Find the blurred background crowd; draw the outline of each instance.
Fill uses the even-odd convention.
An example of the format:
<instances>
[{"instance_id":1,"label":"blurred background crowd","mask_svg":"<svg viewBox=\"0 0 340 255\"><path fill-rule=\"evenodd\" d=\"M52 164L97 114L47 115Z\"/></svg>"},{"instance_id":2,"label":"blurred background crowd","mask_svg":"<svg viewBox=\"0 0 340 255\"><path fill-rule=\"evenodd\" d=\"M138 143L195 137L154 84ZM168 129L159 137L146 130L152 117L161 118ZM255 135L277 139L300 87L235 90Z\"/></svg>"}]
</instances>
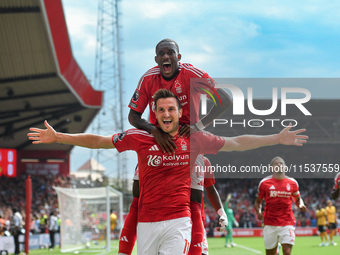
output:
<instances>
[{"instance_id":1,"label":"blurred background crowd","mask_svg":"<svg viewBox=\"0 0 340 255\"><path fill-rule=\"evenodd\" d=\"M34 234L48 232L47 227L49 215L58 209L58 198L53 186L64 187L82 186L84 187L88 186L85 180L76 180L69 176L40 176L37 178L32 177L32 210L30 231ZM253 206L256 196L257 189L260 179L216 179L215 186L219 193L224 204L228 194L232 194L230 202L236 219L239 223L239 228L262 227L262 222L257 219ZM333 179L299 179L300 191L303 198L307 206L307 213L301 213L293 204L293 209L298 226L305 227L316 227L316 216L315 214L317 206L325 207L330 195L333 183ZM0 235L10 235L11 219L13 215L13 208L17 209L25 220L25 182L26 176L24 175L18 178L1 177L0 204ZM205 208L206 216L205 227L212 229L218 226L218 216L205 196ZM102 183L91 182L91 186L102 185ZM340 202L333 203L339 210L340 206Z\"/></svg>"}]
</instances>

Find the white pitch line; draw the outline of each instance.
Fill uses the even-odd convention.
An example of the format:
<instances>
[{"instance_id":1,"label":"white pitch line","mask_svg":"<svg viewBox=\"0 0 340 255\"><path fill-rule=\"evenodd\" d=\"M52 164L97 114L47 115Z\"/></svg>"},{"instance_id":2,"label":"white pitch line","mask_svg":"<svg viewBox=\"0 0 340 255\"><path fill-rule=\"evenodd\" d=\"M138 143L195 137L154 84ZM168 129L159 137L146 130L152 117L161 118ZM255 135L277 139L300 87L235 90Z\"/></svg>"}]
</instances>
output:
<instances>
[{"instance_id":1,"label":"white pitch line","mask_svg":"<svg viewBox=\"0 0 340 255\"><path fill-rule=\"evenodd\" d=\"M263 253L259 251L248 247L237 244L236 243L236 247L240 247L241 248L252 252L257 254L261 254Z\"/></svg>"}]
</instances>

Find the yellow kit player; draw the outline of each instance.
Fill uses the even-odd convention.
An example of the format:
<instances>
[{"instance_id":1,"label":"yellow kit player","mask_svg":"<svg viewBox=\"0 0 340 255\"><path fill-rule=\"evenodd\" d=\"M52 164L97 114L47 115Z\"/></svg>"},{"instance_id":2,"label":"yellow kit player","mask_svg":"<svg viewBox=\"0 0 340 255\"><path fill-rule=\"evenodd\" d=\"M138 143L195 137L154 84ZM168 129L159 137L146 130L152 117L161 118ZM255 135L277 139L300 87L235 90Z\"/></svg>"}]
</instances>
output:
<instances>
[{"instance_id":1,"label":"yellow kit player","mask_svg":"<svg viewBox=\"0 0 340 255\"><path fill-rule=\"evenodd\" d=\"M318 230L320 233L321 242L320 246L328 246L328 240L327 229L326 212L325 208L321 208L321 206L319 205L317 205L317 209L316 213ZM323 241L325 240L326 242Z\"/></svg>"},{"instance_id":2,"label":"yellow kit player","mask_svg":"<svg viewBox=\"0 0 340 255\"><path fill-rule=\"evenodd\" d=\"M336 234L336 227L337 229L336 222L336 210L335 206L332 205L332 201L330 200L328 200L327 203L326 212L327 214L328 228L330 232L329 238L330 236L331 245L336 245L338 244L333 241L333 236L337 235Z\"/></svg>"}]
</instances>

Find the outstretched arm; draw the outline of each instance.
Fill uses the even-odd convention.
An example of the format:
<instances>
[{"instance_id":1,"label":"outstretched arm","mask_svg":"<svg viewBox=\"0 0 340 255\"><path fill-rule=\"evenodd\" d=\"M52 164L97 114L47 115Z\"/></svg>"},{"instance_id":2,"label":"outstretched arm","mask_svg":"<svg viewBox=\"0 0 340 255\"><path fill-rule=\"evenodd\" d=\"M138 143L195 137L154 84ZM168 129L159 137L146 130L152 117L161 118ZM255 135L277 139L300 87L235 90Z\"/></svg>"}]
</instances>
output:
<instances>
[{"instance_id":1,"label":"outstretched arm","mask_svg":"<svg viewBox=\"0 0 340 255\"><path fill-rule=\"evenodd\" d=\"M293 131L290 131L291 125L289 126L285 128L278 134L260 136L258 135L244 135L230 138L224 137L225 141L224 145L220 151L244 151L254 149L261 147L274 145L278 144L289 145L301 146L305 143L309 136L299 134L306 131L306 129L301 129Z\"/></svg>"},{"instance_id":2,"label":"outstretched arm","mask_svg":"<svg viewBox=\"0 0 340 255\"><path fill-rule=\"evenodd\" d=\"M131 109L130 108L129 117L128 115L129 122L131 125L139 129L142 129L152 134L157 142L164 153L168 152L169 153L173 152L176 148L176 146L172 139L170 135L162 131L162 130L146 120L142 118L142 114L138 112Z\"/></svg>"},{"instance_id":3,"label":"outstretched arm","mask_svg":"<svg viewBox=\"0 0 340 255\"><path fill-rule=\"evenodd\" d=\"M56 132L53 127L49 125L46 119L44 123L46 129L30 128L31 133L27 134L29 140L33 140L32 144L45 144L54 143L69 144L77 146L91 148L93 149L104 148L104 149L115 148L112 142L112 136L103 136L91 134L72 134Z\"/></svg>"}]
</instances>

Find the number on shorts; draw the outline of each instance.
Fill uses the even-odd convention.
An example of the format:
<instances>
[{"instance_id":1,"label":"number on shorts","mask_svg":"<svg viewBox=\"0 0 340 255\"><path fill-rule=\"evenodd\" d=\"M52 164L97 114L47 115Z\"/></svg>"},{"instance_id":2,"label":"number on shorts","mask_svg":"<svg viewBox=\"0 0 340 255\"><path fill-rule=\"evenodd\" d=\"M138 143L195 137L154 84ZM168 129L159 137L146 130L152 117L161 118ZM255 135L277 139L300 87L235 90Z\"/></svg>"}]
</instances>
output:
<instances>
[{"instance_id":1,"label":"number on shorts","mask_svg":"<svg viewBox=\"0 0 340 255\"><path fill-rule=\"evenodd\" d=\"M190 243L186 238L185 241L185 245L184 249L183 254L188 254L188 252L190 247Z\"/></svg>"}]
</instances>

